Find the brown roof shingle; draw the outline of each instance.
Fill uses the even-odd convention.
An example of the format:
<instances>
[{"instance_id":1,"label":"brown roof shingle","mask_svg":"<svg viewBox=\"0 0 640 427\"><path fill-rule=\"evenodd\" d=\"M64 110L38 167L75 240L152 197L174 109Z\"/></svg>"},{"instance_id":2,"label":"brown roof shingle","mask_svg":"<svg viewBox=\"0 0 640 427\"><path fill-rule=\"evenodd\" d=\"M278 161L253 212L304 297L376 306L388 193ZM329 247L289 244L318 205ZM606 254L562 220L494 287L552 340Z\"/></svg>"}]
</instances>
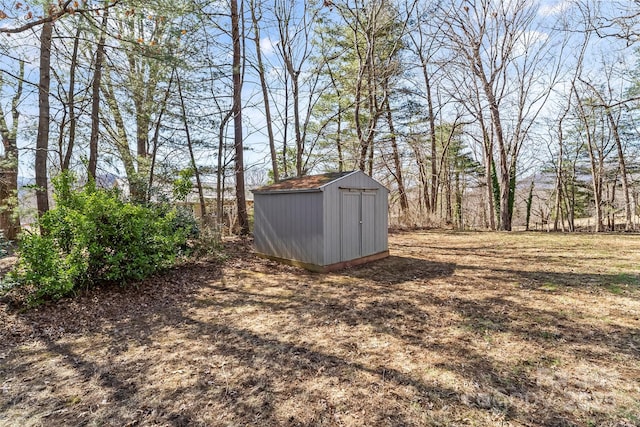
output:
<instances>
[{"instance_id":1,"label":"brown roof shingle","mask_svg":"<svg viewBox=\"0 0 640 427\"><path fill-rule=\"evenodd\" d=\"M261 187L252 191L254 192L261 192L307 190L311 190L318 189L324 185L329 183L337 179L352 173L352 171L347 172L334 172L316 175L310 175L301 177L285 179L277 183Z\"/></svg>"}]
</instances>

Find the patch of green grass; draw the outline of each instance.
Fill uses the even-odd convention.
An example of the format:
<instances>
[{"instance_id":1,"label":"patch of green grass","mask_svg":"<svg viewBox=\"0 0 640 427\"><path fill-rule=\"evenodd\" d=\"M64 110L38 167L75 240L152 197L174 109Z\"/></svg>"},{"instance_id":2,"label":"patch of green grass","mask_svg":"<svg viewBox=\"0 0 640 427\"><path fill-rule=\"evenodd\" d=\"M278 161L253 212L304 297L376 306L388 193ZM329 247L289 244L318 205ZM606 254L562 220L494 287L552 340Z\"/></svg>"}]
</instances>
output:
<instances>
[{"instance_id":1,"label":"patch of green grass","mask_svg":"<svg viewBox=\"0 0 640 427\"><path fill-rule=\"evenodd\" d=\"M559 286L559 285L553 283L547 282L538 288L541 290L546 291L554 291L558 290Z\"/></svg>"},{"instance_id":2,"label":"patch of green grass","mask_svg":"<svg viewBox=\"0 0 640 427\"><path fill-rule=\"evenodd\" d=\"M480 318L475 319L471 319L463 325L463 328L473 332L482 332L486 334L491 331L501 331L503 327L500 323L496 323L490 319Z\"/></svg>"},{"instance_id":3,"label":"patch of green grass","mask_svg":"<svg viewBox=\"0 0 640 427\"><path fill-rule=\"evenodd\" d=\"M621 273L611 276L604 284L604 288L614 294L619 295L625 292L625 291L634 290L634 288L640 287L640 276L634 274L626 273Z\"/></svg>"},{"instance_id":4,"label":"patch of green grass","mask_svg":"<svg viewBox=\"0 0 640 427\"><path fill-rule=\"evenodd\" d=\"M551 331L545 330L544 330L540 332L539 336L542 338L546 340L555 340L560 338L560 336L556 333Z\"/></svg>"},{"instance_id":5,"label":"patch of green grass","mask_svg":"<svg viewBox=\"0 0 640 427\"><path fill-rule=\"evenodd\" d=\"M621 286L614 284L610 284L606 286L606 288L607 290L616 295L619 295L623 293L623 289Z\"/></svg>"},{"instance_id":6,"label":"patch of green grass","mask_svg":"<svg viewBox=\"0 0 640 427\"><path fill-rule=\"evenodd\" d=\"M621 274L614 275L611 279L612 284L621 285L627 285L636 286L640 285L640 278L638 275L626 273L619 273Z\"/></svg>"},{"instance_id":7,"label":"patch of green grass","mask_svg":"<svg viewBox=\"0 0 640 427\"><path fill-rule=\"evenodd\" d=\"M549 367L558 367L562 365L563 364L562 359L558 357L548 356L545 355L538 360L537 363L539 366L551 368Z\"/></svg>"},{"instance_id":8,"label":"patch of green grass","mask_svg":"<svg viewBox=\"0 0 640 427\"><path fill-rule=\"evenodd\" d=\"M65 401L66 406L73 406L78 404L83 400L78 396L71 396Z\"/></svg>"}]
</instances>

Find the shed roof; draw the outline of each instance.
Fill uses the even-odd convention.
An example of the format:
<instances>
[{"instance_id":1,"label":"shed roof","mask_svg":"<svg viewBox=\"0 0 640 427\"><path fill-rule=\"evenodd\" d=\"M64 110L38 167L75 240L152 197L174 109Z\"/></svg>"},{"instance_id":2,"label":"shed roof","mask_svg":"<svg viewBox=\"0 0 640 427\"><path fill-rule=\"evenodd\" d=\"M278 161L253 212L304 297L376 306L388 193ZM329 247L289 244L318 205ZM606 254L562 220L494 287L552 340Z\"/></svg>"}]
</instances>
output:
<instances>
[{"instance_id":1,"label":"shed roof","mask_svg":"<svg viewBox=\"0 0 640 427\"><path fill-rule=\"evenodd\" d=\"M316 191L321 190L321 188L330 183L355 172L353 171L346 172L334 172L286 179L274 184L265 186L252 190L252 192L257 193L282 192L303 191Z\"/></svg>"}]
</instances>

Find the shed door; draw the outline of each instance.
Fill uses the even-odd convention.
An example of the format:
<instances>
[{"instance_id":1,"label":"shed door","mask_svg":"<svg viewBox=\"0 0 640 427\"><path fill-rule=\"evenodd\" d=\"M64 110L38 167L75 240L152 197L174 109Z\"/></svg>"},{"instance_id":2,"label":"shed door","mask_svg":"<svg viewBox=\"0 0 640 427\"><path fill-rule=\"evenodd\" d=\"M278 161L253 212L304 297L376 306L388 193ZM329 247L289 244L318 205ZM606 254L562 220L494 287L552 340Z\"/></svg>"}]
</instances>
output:
<instances>
[{"instance_id":1,"label":"shed door","mask_svg":"<svg viewBox=\"0 0 640 427\"><path fill-rule=\"evenodd\" d=\"M361 200L362 234L361 238L362 244L361 248L362 248L361 256L366 256L375 253L375 221L376 193L368 192L363 192L361 195Z\"/></svg>"},{"instance_id":2,"label":"shed door","mask_svg":"<svg viewBox=\"0 0 640 427\"><path fill-rule=\"evenodd\" d=\"M343 191L341 194L341 260L345 261L369 255L375 253L375 201L376 193L359 191Z\"/></svg>"}]
</instances>

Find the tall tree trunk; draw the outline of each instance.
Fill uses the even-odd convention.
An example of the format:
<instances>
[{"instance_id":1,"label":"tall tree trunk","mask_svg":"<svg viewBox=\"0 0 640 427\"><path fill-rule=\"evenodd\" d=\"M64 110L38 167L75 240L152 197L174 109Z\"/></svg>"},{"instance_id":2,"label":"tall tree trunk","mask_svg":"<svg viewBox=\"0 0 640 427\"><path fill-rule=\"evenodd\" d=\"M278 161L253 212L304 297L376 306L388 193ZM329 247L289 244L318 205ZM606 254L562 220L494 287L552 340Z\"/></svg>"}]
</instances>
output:
<instances>
[{"instance_id":1,"label":"tall tree trunk","mask_svg":"<svg viewBox=\"0 0 640 427\"><path fill-rule=\"evenodd\" d=\"M431 80L427 68L426 59L422 59L422 66L425 82L428 107L428 117L430 134L431 156L431 198L429 203L434 213L437 205L438 172L437 167L437 146L435 116L433 105L431 86Z\"/></svg>"},{"instance_id":2,"label":"tall tree trunk","mask_svg":"<svg viewBox=\"0 0 640 427\"><path fill-rule=\"evenodd\" d=\"M356 81L354 101L354 125L356 129L356 133L360 147L360 153L358 159L358 169L364 172L365 170L365 161L367 149L366 142L364 138L364 133L362 129L361 112L360 112L362 104L362 88L364 71L362 66Z\"/></svg>"},{"instance_id":3,"label":"tall tree trunk","mask_svg":"<svg viewBox=\"0 0 640 427\"><path fill-rule=\"evenodd\" d=\"M623 195L624 195L625 213L625 230L629 231L633 228L632 217L631 202L625 157L624 152L618 130L617 123L614 122L611 114L609 111L607 114L611 123L614 139L616 143L621 179Z\"/></svg>"},{"instance_id":4,"label":"tall tree trunk","mask_svg":"<svg viewBox=\"0 0 640 427\"><path fill-rule=\"evenodd\" d=\"M4 237L11 241L16 240L20 230L20 219L17 211L18 205L18 177L19 155L17 144L17 136L19 120L19 112L18 107L21 100L23 89L24 67L24 62L20 61L18 78L17 82L18 86L11 103L11 111L12 121L11 128L8 127L2 108L0 106L0 133L4 149L4 156L0 160L0 229L4 233ZM0 71L0 92L2 91L3 81L3 73Z\"/></svg>"},{"instance_id":5,"label":"tall tree trunk","mask_svg":"<svg viewBox=\"0 0 640 427\"><path fill-rule=\"evenodd\" d=\"M509 167L507 147L502 126L502 122L498 103L488 82L484 79L483 84L484 90L487 97L492 118L492 122L497 143L498 153L499 168L497 168L500 187L500 229L506 231L511 231L511 212L510 207L511 185L511 172Z\"/></svg>"},{"instance_id":6,"label":"tall tree trunk","mask_svg":"<svg viewBox=\"0 0 640 427\"><path fill-rule=\"evenodd\" d=\"M242 108L241 104L242 100L241 49L240 22L240 17L238 9L238 0L231 0L231 17L233 48L233 106L234 128L235 165L236 197L238 217L241 236L249 234L249 225L245 195L244 168L243 151Z\"/></svg>"},{"instance_id":7,"label":"tall tree trunk","mask_svg":"<svg viewBox=\"0 0 640 427\"><path fill-rule=\"evenodd\" d=\"M300 110L299 77L299 73L295 72L292 76L292 83L294 115L294 129L296 141L296 175L299 177L305 173L303 165L304 142L301 131Z\"/></svg>"},{"instance_id":8,"label":"tall tree trunk","mask_svg":"<svg viewBox=\"0 0 640 427\"><path fill-rule=\"evenodd\" d=\"M430 205L429 184L429 174L426 161L418 145L419 143L413 142L411 146L413 150L418 168L420 180L420 191L419 196L422 200L426 214L428 215L433 212Z\"/></svg>"},{"instance_id":9,"label":"tall tree trunk","mask_svg":"<svg viewBox=\"0 0 640 427\"><path fill-rule=\"evenodd\" d=\"M40 61L39 70L40 72L38 90L39 98L39 113L38 128L36 142L35 165L36 198L38 215L41 216L49 210L47 167L48 147L48 143L50 120L49 89L50 91L50 66L53 22L45 22L42 26L40 45Z\"/></svg>"},{"instance_id":10,"label":"tall tree trunk","mask_svg":"<svg viewBox=\"0 0 640 427\"><path fill-rule=\"evenodd\" d=\"M225 135L225 130L230 119L234 111L230 109L220 122L218 140L217 166L216 181L216 215L218 224L222 225L224 220L223 216L224 200L224 180L226 168L224 160L225 144L224 145Z\"/></svg>"},{"instance_id":11,"label":"tall tree trunk","mask_svg":"<svg viewBox=\"0 0 640 427\"><path fill-rule=\"evenodd\" d=\"M377 79L374 56L376 44L374 37L371 37L370 43L371 47L368 53L368 77L369 119L369 125L367 129L367 143L366 145L368 157L368 175L373 176L374 145L374 141L378 120L384 111L378 101L377 90Z\"/></svg>"},{"instance_id":12,"label":"tall tree trunk","mask_svg":"<svg viewBox=\"0 0 640 427\"><path fill-rule=\"evenodd\" d=\"M173 69L169 79L159 113L155 124L153 137L151 143L151 158L147 188L147 194L146 198L147 202L151 200L155 169L159 144L159 135L163 116L166 111L167 105L173 86L173 80L176 73L175 69Z\"/></svg>"},{"instance_id":13,"label":"tall tree trunk","mask_svg":"<svg viewBox=\"0 0 640 427\"><path fill-rule=\"evenodd\" d=\"M254 41L256 49L256 56L258 72L262 91L268 137L272 167L273 178L276 183L280 181L279 170L277 163L277 155L271 115L269 93L265 75L265 71L262 56L260 42L260 30L258 24L259 20L256 14L256 5L255 0L251 0L251 14L254 31Z\"/></svg>"},{"instance_id":14,"label":"tall tree trunk","mask_svg":"<svg viewBox=\"0 0 640 427\"><path fill-rule=\"evenodd\" d=\"M107 28L108 13L109 9L105 7L100 28L100 33L96 53L94 76L92 84L92 98L91 121L91 132L89 145L88 178L95 180L96 175L98 152L99 123L100 107L100 93L102 73L102 66L104 58L105 42L105 36Z\"/></svg>"},{"instance_id":15,"label":"tall tree trunk","mask_svg":"<svg viewBox=\"0 0 640 427\"><path fill-rule=\"evenodd\" d=\"M75 138L77 127L77 118L75 112L75 82L79 44L82 29L78 27L75 35L70 66L70 76L68 94L69 126L69 133L68 142L63 156L63 144L62 142L64 134L61 130L60 135L60 139L59 150L61 171L65 171L69 169L71 158L75 144Z\"/></svg>"},{"instance_id":16,"label":"tall tree trunk","mask_svg":"<svg viewBox=\"0 0 640 427\"><path fill-rule=\"evenodd\" d=\"M207 217L206 206L199 170L197 166L194 154L192 141L190 135L190 131L188 121L180 79L178 75L177 80L181 109L183 123L184 125L191 165L195 176L199 199L202 221L204 224L208 223Z\"/></svg>"},{"instance_id":17,"label":"tall tree trunk","mask_svg":"<svg viewBox=\"0 0 640 427\"><path fill-rule=\"evenodd\" d=\"M624 199L625 207L625 230L629 231L632 227L632 219L631 204L628 180L627 169L625 159L624 151L619 133L619 126L612 113L611 108L606 102L602 94L590 83L582 79L580 79L583 83L587 84L592 91L603 105L605 114L609 123L614 141L616 145Z\"/></svg>"},{"instance_id":18,"label":"tall tree trunk","mask_svg":"<svg viewBox=\"0 0 640 427\"><path fill-rule=\"evenodd\" d=\"M115 141L116 148L124 167L126 176L129 183L130 191L133 191L136 178L136 173L134 159L129 146L129 140L126 131L125 122L120 109L120 105L116 97L110 75L109 68L105 66L105 72L103 76L103 84L101 86L102 93L112 115L115 129L112 129L112 136Z\"/></svg>"},{"instance_id":19,"label":"tall tree trunk","mask_svg":"<svg viewBox=\"0 0 640 427\"><path fill-rule=\"evenodd\" d=\"M486 191L489 226L491 230L496 230L494 195L494 191L493 172L494 168L493 159L493 141L492 136L488 131L483 120L481 118L480 122L483 138L483 151L485 170Z\"/></svg>"},{"instance_id":20,"label":"tall tree trunk","mask_svg":"<svg viewBox=\"0 0 640 427\"><path fill-rule=\"evenodd\" d=\"M594 138L587 113L582 100L574 84L573 88L581 118L585 129L584 133L587 140L587 145L590 162L590 166L592 178L592 184L596 218L594 232L602 232L604 229L602 218L602 170L601 165L602 163L596 155L596 150Z\"/></svg>"},{"instance_id":21,"label":"tall tree trunk","mask_svg":"<svg viewBox=\"0 0 640 427\"><path fill-rule=\"evenodd\" d=\"M461 173L459 168L456 168L454 176L455 188L455 204L454 208L456 228L460 230L464 230L463 212L462 208L463 204L463 195L464 191L461 185Z\"/></svg>"},{"instance_id":22,"label":"tall tree trunk","mask_svg":"<svg viewBox=\"0 0 640 427\"><path fill-rule=\"evenodd\" d=\"M393 158L395 171L394 176L397 182L400 202L402 213L406 216L408 212L408 202L402 174L402 166L401 164L393 120L388 96L385 101L387 118L390 134L390 140L392 148Z\"/></svg>"},{"instance_id":23,"label":"tall tree trunk","mask_svg":"<svg viewBox=\"0 0 640 427\"><path fill-rule=\"evenodd\" d=\"M554 221L553 230L558 232L558 223L562 216L561 213L561 206L563 182L563 169L564 153L563 155L564 143L563 130L562 125L564 117L563 115L558 124L558 139L559 149L556 168L556 182L554 211ZM565 227L563 218L562 223L562 231L564 231Z\"/></svg>"},{"instance_id":24,"label":"tall tree trunk","mask_svg":"<svg viewBox=\"0 0 640 427\"><path fill-rule=\"evenodd\" d=\"M341 130L342 122L342 111L340 106L338 106L337 122L336 139L336 145L338 157L338 171L343 173L344 167L344 160L341 135L342 129Z\"/></svg>"}]
</instances>

